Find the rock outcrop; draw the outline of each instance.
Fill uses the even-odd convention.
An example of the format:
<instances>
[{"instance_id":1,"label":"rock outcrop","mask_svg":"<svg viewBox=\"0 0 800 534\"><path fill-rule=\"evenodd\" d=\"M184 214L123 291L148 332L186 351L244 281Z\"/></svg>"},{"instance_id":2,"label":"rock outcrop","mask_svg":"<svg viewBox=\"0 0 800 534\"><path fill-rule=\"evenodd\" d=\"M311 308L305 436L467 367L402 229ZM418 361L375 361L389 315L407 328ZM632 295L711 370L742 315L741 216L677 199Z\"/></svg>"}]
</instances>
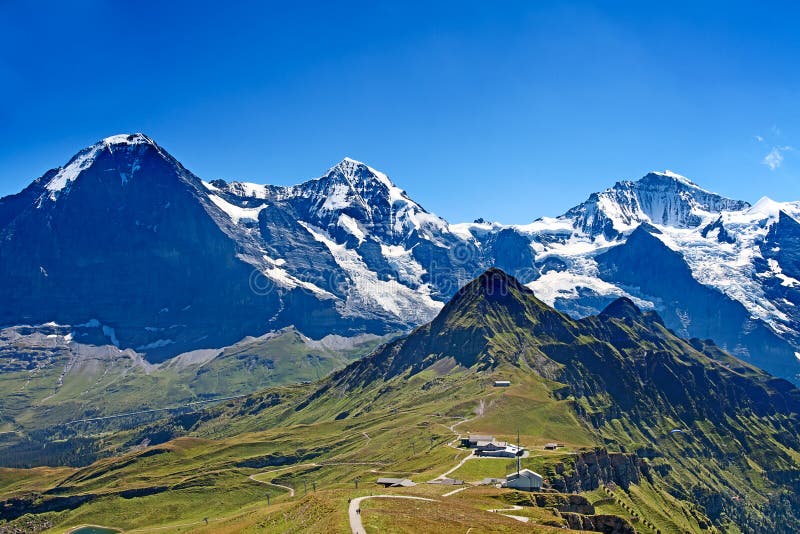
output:
<instances>
[{"instance_id":1,"label":"rock outcrop","mask_svg":"<svg viewBox=\"0 0 800 534\"><path fill-rule=\"evenodd\" d=\"M561 516L567 521L568 527L572 530L600 532L607 534L636 534L635 528L625 519L621 517L612 515L583 515L575 513L562 513Z\"/></svg>"},{"instance_id":2,"label":"rock outcrop","mask_svg":"<svg viewBox=\"0 0 800 534\"><path fill-rule=\"evenodd\" d=\"M503 500L511 504L523 506L532 506L555 509L559 512L583 514L584 515L593 515L595 512L595 508L586 497L580 495L552 493L539 493L513 492L502 496Z\"/></svg>"},{"instance_id":3,"label":"rock outcrop","mask_svg":"<svg viewBox=\"0 0 800 534\"><path fill-rule=\"evenodd\" d=\"M585 491L596 489L603 483L613 482L626 490L631 483L639 483L648 468L646 464L634 454L624 453L610 453L605 449L599 448L592 451L582 452L577 455L573 464L570 468L562 462L555 465L554 474L548 478L550 486L559 492L566 493Z\"/></svg>"}]
</instances>

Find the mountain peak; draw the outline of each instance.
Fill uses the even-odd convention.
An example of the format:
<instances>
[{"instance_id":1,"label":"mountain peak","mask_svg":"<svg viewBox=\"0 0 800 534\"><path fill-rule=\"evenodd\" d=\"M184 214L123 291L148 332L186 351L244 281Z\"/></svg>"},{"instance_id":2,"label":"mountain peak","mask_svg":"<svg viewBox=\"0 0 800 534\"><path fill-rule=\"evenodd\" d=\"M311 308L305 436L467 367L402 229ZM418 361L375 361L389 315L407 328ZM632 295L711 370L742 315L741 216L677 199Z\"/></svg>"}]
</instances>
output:
<instances>
[{"instance_id":1,"label":"mountain peak","mask_svg":"<svg viewBox=\"0 0 800 534\"><path fill-rule=\"evenodd\" d=\"M636 181L620 181L604 191L592 194L585 202L569 210L564 216L574 220L577 228L594 236L603 235L608 239L616 239L645 222L678 228L696 228L710 217L725 211L735 211L749 208L748 202L726 198L702 188L684 176L667 170L663 172L651 172Z\"/></svg>"},{"instance_id":2,"label":"mountain peak","mask_svg":"<svg viewBox=\"0 0 800 534\"><path fill-rule=\"evenodd\" d=\"M119 145L133 145L144 144L155 145L154 141L143 133L124 134L124 133L107 137L100 142L108 146Z\"/></svg>"},{"instance_id":3,"label":"mountain peak","mask_svg":"<svg viewBox=\"0 0 800 534\"><path fill-rule=\"evenodd\" d=\"M160 149L152 139L142 133L135 133L127 134L123 133L104 138L96 143L83 149L70 159L67 164L57 169L49 178L44 186L51 200L56 200L61 191L65 189L85 171L90 168L99 157L104 154L116 154L130 152L132 156L138 157L144 150L153 149L164 158L173 159ZM137 165L132 157L129 164L131 174ZM121 176L125 182L129 173L126 170Z\"/></svg>"},{"instance_id":4,"label":"mountain peak","mask_svg":"<svg viewBox=\"0 0 800 534\"><path fill-rule=\"evenodd\" d=\"M484 272L471 282L460 289L457 295L468 294L482 294L487 296L506 295L512 290L530 292L530 290L522 285L516 278L496 267L492 267Z\"/></svg>"},{"instance_id":5,"label":"mountain peak","mask_svg":"<svg viewBox=\"0 0 800 534\"><path fill-rule=\"evenodd\" d=\"M338 165L362 165L366 166L367 165L363 162L359 161L349 157L350 156L345 156L342 160Z\"/></svg>"},{"instance_id":6,"label":"mountain peak","mask_svg":"<svg viewBox=\"0 0 800 534\"><path fill-rule=\"evenodd\" d=\"M319 205L324 211L333 212L349 208L354 208L368 214L382 211L388 213L397 202L415 212L425 212L422 208L414 202L382 172L352 158L346 157L321 177L293 187L293 191L299 191L305 196L312 195L318 197Z\"/></svg>"},{"instance_id":7,"label":"mountain peak","mask_svg":"<svg viewBox=\"0 0 800 534\"><path fill-rule=\"evenodd\" d=\"M323 178L329 178L335 176L340 176L344 178L354 187L359 188L370 185L380 185L385 187L390 191L398 189L393 182L389 179L387 175L368 165L362 162L348 157L346 157L327 172Z\"/></svg>"},{"instance_id":8,"label":"mountain peak","mask_svg":"<svg viewBox=\"0 0 800 534\"><path fill-rule=\"evenodd\" d=\"M483 324L492 321L492 316L496 316L499 310L513 310L529 317L533 317L548 310L548 306L539 300L531 290L520 282L513 276L496 267L492 267L462 287L444 307L437 320L448 317L469 315L475 322ZM554 313L559 314L554 310L550 310Z\"/></svg>"},{"instance_id":9,"label":"mountain peak","mask_svg":"<svg viewBox=\"0 0 800 534\"><path fill-rule=\"evenodd\" d=\"M608 317L622 319L636 319L642 317L643 315L640 309L627 297L620 297L609 304L600 314L601 317Z\"/></svg>"},{"instance_id":10,"label":"mountain peak","mask_svg":"<svg viewBox=\"0 0 800 534\"><path fill-rule=\"evenodd\" d=\"M639 180L640 183L655 182L662 182L660 183L668 182L677 183L684 186L707 192L707 191L688 178L669 170L663 171L651 171Z\"/></svg>"},{"instance_id":11,"label":"mountain peak","mask_svg":"<svg viewBox=\"0 0 800 534\"><path fill-rule=\"evenodd\" d=\"M748 213L752 215L762 215L765 217L777 217L784 208L783 203L778 202L766 196L763 196L753 205L749 208Z\"/></svg>"},{"instance_id":12,"label":"mountain peak","mask_svg":"<svg viewBox=\"0 0 800 534\"><path fill-rule=\"evenodd\" d=\"M531 290L499 268L490 268L460 289L431 322L417 329L410 335L386 345L333 376L333 380L364 383L378 379L387 379L409 371L414 374L445 358L450 358L464 368L490 369L503 362L517 366L535 340L569 340L574 338L574 324L569 318L537 299Z\"/></svg>"}]
</instances>

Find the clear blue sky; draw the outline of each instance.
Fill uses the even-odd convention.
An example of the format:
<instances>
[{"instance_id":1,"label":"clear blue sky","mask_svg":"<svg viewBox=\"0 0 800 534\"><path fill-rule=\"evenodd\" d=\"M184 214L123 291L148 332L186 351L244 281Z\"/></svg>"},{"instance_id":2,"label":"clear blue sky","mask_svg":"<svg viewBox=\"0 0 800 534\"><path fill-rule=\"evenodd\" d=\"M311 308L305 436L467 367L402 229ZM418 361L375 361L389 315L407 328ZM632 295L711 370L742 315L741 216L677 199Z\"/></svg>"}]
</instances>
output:
<instances>
[{"instance_id":1,"label":"clear blue sky","mask_svg":"<svg viewBox=\"0 0 800 534\"><path fill-rule=\"evenodd\" d=\"M556 215L618 179L635 179L651 169L671 169L729 196L755 201L764 194L780 200L800 199L800 9L791 2L405 2L250 2L33 2L0 0L0 195L16 192L49 168L63 164L76 150L111 134L139 131L149 134L199 176L290 185L317 176L346 155L383 170L428 209L456 222L481 217L522 224L542 215Z\"/></svg>"}]
</instances>

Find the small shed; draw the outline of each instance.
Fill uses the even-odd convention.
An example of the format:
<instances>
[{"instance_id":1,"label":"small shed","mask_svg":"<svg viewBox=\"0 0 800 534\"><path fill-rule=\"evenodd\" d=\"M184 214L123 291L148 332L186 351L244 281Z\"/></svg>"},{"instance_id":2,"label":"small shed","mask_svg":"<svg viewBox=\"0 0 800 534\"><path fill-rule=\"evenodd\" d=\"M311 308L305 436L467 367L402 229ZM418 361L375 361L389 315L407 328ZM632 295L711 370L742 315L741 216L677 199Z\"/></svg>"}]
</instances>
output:
<instances>
[{"instance_id":1,"label":"small shed","mask_svg":"<svg viewBox=\"0 0 800 534\"><path fill-rule=\"evenodd\" d=\"M545 450L554 450L558 449L559 446L558 443L554 443L552 442L550 443L546 443L544 447Z\"/></svg>"},{"instance_id":2,"label":"small shed","mask_svg":"<svg viewBox=\"0 0 800 534\"><path fill-rule=\"evenodd\" d=\"M511 382L507 380L495 380L494 383L494 387L509 387L511 384Z\"/></svg>"},{"instance_id":3,"label":"small shed","mask_svg":"<svg viewBox=\"0 0 800 534\"><path fill-rule=\"evenodd\" d=\"M529 469L523 469L518 472L520 473L515 472L507 475L505 487L526 491L538 491L542 489L543 477L537 473Z\"/></svg>"},{"instance_id":4,"label":"small shed","mask_svg":"<svg viewBox=\"0 0 800 534\"><path fill-rule=\"evenodd\" d=\"M383 485L385 487L411 487L417 485L409 479L393 478L383 477L385 478L380 478L375 482L379 485Z\"/></svg>"}]
</instances>

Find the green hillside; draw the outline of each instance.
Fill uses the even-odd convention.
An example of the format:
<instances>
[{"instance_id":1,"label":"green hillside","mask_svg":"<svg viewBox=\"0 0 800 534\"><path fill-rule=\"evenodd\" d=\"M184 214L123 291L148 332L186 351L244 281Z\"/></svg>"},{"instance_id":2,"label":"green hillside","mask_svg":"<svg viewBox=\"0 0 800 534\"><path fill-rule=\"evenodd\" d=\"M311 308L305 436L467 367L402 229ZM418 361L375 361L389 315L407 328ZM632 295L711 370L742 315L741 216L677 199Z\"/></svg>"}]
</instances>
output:
<instances>
[{"instance_id":1,"label":"green hillside","mask_svg":"<svg viewBox=\"0 0 800 534\"><path fill-rule=\"evenodd\" d=\"M469 527L488 532L539 532L576 529L615 532L794 532L800 513L797 491L800 480L800 392L784 380L776 379L722 352L708 341L677 339L654 314L640 312L630 301L618 300L598 316L575 321L547 306L513 278L492 269L461 290L434 321L313 384L277 387L191 413L128 429L109 437L116 455L79 469L0 471L0 509L11 522L35 521L57 533L78 524L100 524L132 531L162 527L174 532L348 532L347 499L378 493L423 497L437 502L367 499L362 506L366 531L427 531L434 516L441 532L465 532ZM543 475L552 493L535 496L473 484L454 494L452 486L421 484L411 488L383 489L374 484L379 476L408 477L420 484L446 474L474 483L515 470L513 459L464 459L470 451L457 448L457 435L476 431L515 441L517 432L530 453L521 463ZM165 431L178 438L149 448L136 445ZM543 450L550 441L564 445L555 451ZM493 387L498 379L511 381L511 387Z\"/></svg>"},{"instance_id":2,"label":"green hillside","mask_svg":"<svg viewBox=\"0 0 800 534\"><path fill-rule=\"evenodd\" d=\"M290 328L281 331L256 338L248 338L230 347L187 353L159 365L150 364L131 350L122 351L112 346L93 346L77 343L55 343L56 334L44 336L36 333L10 340L0 352L0 466L22 467L52 464L80 465L99 454L105 443L116 441L109 434L191 409L187 404L247 394L275 385L316 381L368 353L386 339L368 335L352 337L329 336L315 341ZM42 443L59 441L49 452L42 452ZM75 420L99 419L90 423L69 423ZM103 439L86 439L87 434L97 434ZM129 413L136 415L117 418L103 418Z\"/></svg>"}]
</instances>

